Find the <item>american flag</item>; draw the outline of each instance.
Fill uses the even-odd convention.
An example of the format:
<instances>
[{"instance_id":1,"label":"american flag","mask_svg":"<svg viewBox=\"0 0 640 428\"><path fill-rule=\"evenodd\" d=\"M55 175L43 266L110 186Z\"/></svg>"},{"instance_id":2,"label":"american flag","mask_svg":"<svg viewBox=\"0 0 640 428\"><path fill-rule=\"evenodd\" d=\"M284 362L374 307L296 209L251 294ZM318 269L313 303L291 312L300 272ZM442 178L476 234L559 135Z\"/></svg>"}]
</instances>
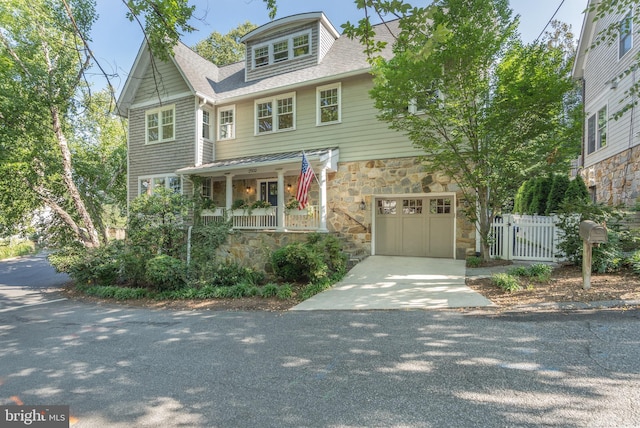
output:
<instances>
[{"instance_id":1,"label":"american flag","mask_svg":"<svg viewBox=\"0 0 640 428\"><path fill-rule=\"evenodd\" d=\"M299 204L299 209L304 209L308 202L308 193L311 182L315 175L303 151L302 158L302 163L300 175L298 179L296 198Z\"/></svg>"}]
</instances>

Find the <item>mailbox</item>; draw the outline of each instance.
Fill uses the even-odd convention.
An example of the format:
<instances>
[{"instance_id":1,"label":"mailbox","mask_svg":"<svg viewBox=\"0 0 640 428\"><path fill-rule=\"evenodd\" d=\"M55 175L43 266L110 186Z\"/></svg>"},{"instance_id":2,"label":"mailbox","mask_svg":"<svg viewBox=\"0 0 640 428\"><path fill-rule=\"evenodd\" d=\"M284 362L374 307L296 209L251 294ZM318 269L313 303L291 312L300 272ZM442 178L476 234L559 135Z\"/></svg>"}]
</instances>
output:
<instances>
[{"instance_id":1,"label":"mailbox","mask_svg":"<svg viewBox=\"0 0 640 428\"><path fill-rule=\"evenodd\" d=\"M582 239L587 242L592 244L601 243L606 243L608 240L608 236L606 227L589 220L581 221L579 228L579 234Z\"/></svg>"}]
</instances>

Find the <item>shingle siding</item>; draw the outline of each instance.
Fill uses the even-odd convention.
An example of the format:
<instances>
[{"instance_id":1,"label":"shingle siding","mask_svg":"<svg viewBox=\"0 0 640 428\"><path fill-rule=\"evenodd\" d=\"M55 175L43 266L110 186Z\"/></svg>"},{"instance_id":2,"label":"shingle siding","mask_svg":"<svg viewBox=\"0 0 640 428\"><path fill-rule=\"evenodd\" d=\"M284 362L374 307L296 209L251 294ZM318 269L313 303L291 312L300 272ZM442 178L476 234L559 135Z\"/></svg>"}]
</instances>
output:
<instances>
[{"instance_id":1,"label":"shingle siding","mask_svg":"<svg viewBox=\"0 0 640 428\"><path fill-rule=\"evenodd\" d=\"M176 96L177 95L188 93L190 90L184 79L178 70L172 62L166 62L154 61L155 67L149 67L136 93L133 105L138 104L156 101Z\"/></svg>"},{"instance_id":2,"label":"shingle siding","mask_svg":"<svg viewBox=\"0 0 640 428\"><path fill-rule=\"evenodd\" d=\"M129 164L129 198L133 200L138 194L138 177L162 174L172 174L178 169L187 165L193 165L195 157L195 118L194 97L186 97L175 101L175 134L175 140L166 142L151 144L145 144L145 112L159 105L130 110L129 123L129 144L128 148ZM186 181L183 185L183 193L188 190L184 188Z\"/></svg>"},{"instance_id":3,"label":"shingle siding","mask_svg":"<svg viewBox=\"0 0 640 428\"><path fill-rule=\"evenodd\" d=\"M307 68L317 64L319 40L318 33L318 24L305 24L307 25L298 26L274 33L269 34L268 38L253 41L247 46L246 65L246 81L258 80L267 77L281 74L296 70ZM253 66L253 48L268 41L291 35L306 30L311 30L311 50L310 54L299 58L290 59L279 63L267 65L254 69Z\"/></svg>"},{"instance_id":4,"label":"shingle siding","mask_svg":"<svg viewBox=\"0 0 640 428\"><path fill-rule=\"evenodd\" d=\"M622 98L638 78L636 71L617 81L617 87L613 88L609 82L621 74L635 62L639 47L638 28L634 28L632 49L619 60L618 44L617 40L610 45L605 42L593 47L588 52L584 66L585 94L585 120L606 106L609 119L607 126L607 145L589 155L587 150L588 140L588 132L586 120L584 125L585 145L585 166L589 167L639 143L633 123L639 123L640 115L637 109L625 112L618 120L614 119L614 115L619 111L628 100L621 103ZM595 21L593 34L597 35L603 30L621 20L624 14L610 15Z\"/></svg>"}]
</instances>

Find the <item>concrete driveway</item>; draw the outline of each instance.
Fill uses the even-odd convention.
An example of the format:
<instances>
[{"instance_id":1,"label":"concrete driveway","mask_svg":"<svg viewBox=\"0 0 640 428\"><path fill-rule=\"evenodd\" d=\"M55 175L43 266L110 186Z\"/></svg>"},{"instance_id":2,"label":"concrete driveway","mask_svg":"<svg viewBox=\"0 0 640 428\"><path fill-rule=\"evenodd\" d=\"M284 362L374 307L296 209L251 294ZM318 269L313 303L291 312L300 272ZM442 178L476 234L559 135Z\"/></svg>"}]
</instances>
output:
<instances>
[{"instance_id":1,"label":"concrete driveway","mask_svg":"<svg viewBox=\"0 0 640 428\"><path fill-rule=\"evenodd\" d=\"M492 302L465 285L466 269L464 260L440 259L415 257L371 256L355 266L342 280L329 289L303 302L291 309L296 311L311 310L379 310L402 309L434 309L493 306Z\"/></svg>"}]
</instances>

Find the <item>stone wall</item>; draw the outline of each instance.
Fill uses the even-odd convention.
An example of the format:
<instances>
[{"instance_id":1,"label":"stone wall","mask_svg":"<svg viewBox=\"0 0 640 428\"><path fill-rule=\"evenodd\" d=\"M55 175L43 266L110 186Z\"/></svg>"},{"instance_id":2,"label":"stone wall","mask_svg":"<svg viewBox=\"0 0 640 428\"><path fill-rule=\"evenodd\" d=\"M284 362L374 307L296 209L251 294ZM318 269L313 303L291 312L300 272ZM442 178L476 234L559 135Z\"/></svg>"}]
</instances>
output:
<instances>
[{"instance_id":1,"label":"stone wall","mask_svg":"<svg viewBox=\"0 0 640 428\"><path fill-rule=\"evenodd\" d=\"M595 197L597 202L603 203L614 206L622 204L631 207L640 201L640 147L637 146L620 153L594 165L583 169L581 173L588 187L595 191Z\"/></svg>"},{"instance_id":2,"label":"stone wall","mask_svg":"<svg viewBox=\"0 0 640 428\"><path fill-rule=\"evenodd\" d=\"M358 250L371 255L373 198L379 195L414 194L449 192L456 194L457 211L456 226L456 258L463 259L469 255L475 254L475 228L464 216L462 209L462 193L457 185L448 177L442 174L427 171L417 158L393 159L343 163L338 164L338 172L328 173L327 182L328 214L327 219L327 228L344 242L349 242L352 250ZM276 249L293 242L305 242L307 233L248 231L236 230L230 236L229 241L219 249L219 255L246 266L269 271L270 253ZM318 187L312 185L310 193L310 204L317 205L319 200ZM361 202L365 202L365 210L361 209Z\"/></svg>"}]
</instances>

